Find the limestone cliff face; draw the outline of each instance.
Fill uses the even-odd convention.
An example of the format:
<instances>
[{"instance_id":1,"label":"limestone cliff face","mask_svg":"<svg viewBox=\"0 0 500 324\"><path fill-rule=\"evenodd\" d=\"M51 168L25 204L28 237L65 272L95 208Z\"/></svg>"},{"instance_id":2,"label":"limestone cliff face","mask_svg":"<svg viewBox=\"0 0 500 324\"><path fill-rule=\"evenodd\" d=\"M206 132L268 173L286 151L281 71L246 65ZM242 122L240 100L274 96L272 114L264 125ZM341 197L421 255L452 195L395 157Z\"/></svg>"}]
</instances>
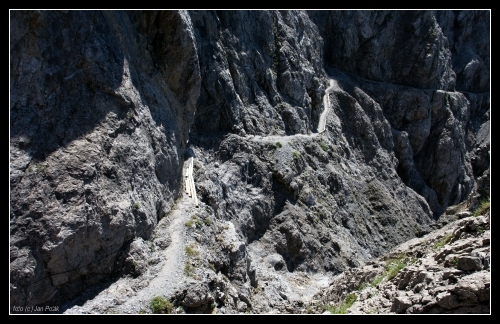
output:
<instances>
[{"instance_id":1,"label":"limestone cliff face","mask_svg":"<svg viewBox=\"0 0 500 324\"><path fill-rule=\"evenodd\" d=\"M56 304L121 271L119 262L134 238L149 239L157 223L172 207L182 188L182 168L185 155L195 156L195 184L207 217L232 221L240 244L236 261L208 249L217 243L210 235L200 241L213 265L244 290L271 276L269 271L338 273L360 265L403 242L426 233L446 208L471 197L489 196L490 11L158 11L10 11L10 275L11 303L17 305ZM271 271L265 266L268 254L275 256ZM326 120L324 132L318 132L322 112Z\"/></svg>"},{"instance_id":2,"label":"limestone cliff face","mask_svg":"<svg viewBox=\"0 0 500 324\"><path fill-rule=\"evenodd\" d=\"M399 160L398 173L404 182L427 200L437 218L446 207L462 201L475 186L476 179L482 175L489 165L487 149L490 140L481 135L489 131L489 99L489 33L488 28L490 17L487 11L319 11L310 13L325 40L325 61L328 66L355 75L357 85L380 105L385 117L392 127L396 156Z\"/></svg>"},{"instance_id":3,"label":"limestone cliff face","mask_svg":"<svg viewBox=\"0 0 500 324\"><path fill-rule=\"evenodd\" d=\"M324 69L322 61L323 43L316 26L311 22L306 12L286 11L280 12L268 11L191 11L190 15L195 31L199 53L202 78L200 97L194 123L194 131L199 134L218 132L229 132L239 134L257 134L261 135L309 133L314 131L322 108L322 100Z\"/></svg>"},{"instance_id":4,"label":"limestone cliff face","mask_svg":"<svg viewBox=\"0 0 500 324\"><path fill-rule=\"evenodd\" d=\"M49 11L11 11L11 38L10 145L11 301L14 305L57 303L70 297L113 273L117 256L135 237L149 238L158 220L168 211L179 193L184 152L199 93L200 78L197 54L189 18L184 12Z\"/></svg>"}]
</instances>

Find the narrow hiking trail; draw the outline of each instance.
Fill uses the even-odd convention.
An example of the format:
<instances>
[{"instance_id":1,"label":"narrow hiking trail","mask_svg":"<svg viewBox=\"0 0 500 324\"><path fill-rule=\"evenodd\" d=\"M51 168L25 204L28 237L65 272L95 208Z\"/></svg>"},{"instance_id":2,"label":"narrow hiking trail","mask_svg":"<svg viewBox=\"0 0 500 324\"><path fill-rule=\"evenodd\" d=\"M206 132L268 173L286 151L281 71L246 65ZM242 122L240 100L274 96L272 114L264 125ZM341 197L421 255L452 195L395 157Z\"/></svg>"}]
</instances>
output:
<instances>
[{"instance_id":1,"label":"narrow hiking trail","mask_svg":"<svg viewBox=\"0 0 500 324\"><path fill-rule=\"evenodd\" d=\"M321 115L318 123L318 127L317 129L318 133L322 133L326 128L326 122L328 114L330 110L330 100L329 95L332 91L334 89L338 90L339 88L338 84L336 80L330 77L329 80L329 87L325 90L325 94L323 98L324 109Z\"/></svg>"},{"instance_id":2,"label":"narrow hiking trail","mask_svg":"<svg viewBox=\"0 0 500 324\"><path fill-rule=\"evenodd\" d=\"M186 234L187 228L185 224L196 211L194 199L184 190L182 196L169 215L160 220L153 235L153 241L158 238L166 238L170 242L166 248L158 252L159 263L149 267L146 272L137 278L125 277L119 279L79 306L75 304L67 308L63 313L67 314L101 314L105 313L118 314L135 314L148 312L151 300L157 296L168 296L176 291L182 284L195 280L184 274L184 266L186 258L185 249L188 239ZM186 163L183 171L185 180L187 176L189 163Z\"/></svg>"},{"instance_id":3,"label":"narrow hiking trail","mask_svg":"<svg viewBox=\"0 0 500 324\"><path fill-rule=\"evenodd\" d=\"M250 139L248 140L255 142L266 142L273 143L278 141L287 143L291 140L298 138L311 138L320 136L326 129L326 124L328 115L330 111L330 100L329 95L335 90L339 91L341 90L336 79L333 79L330 75L329 80L329 87L325 90L325 94L323 98L324 109L320 116L317 128L317 132L309 134L280 135L269 135L265 136L259 135L248 135L243 138Z\"/></svg>"},{"instance_id":4,"label":"narrow hiking trail","mask_svg":"<svg viewBox=\"0 0 500 324\"><path fill-rule=\"evenodd\" d=\"M92 296L85 301L68 306L64 312L66 314L136 314L149 312L150 302L156 296L169 296L186 283L197 280L184 274L184 266L186 259L185 249L188 239L185 224L197 210L196 190L192 173L193 157L184 162L183 175L186 187L182 191L182 197L173 208L168 217L164 217L158 224L155 230L153 241L158 237L167 237L170 242L168 246L158 254L159 262L149 267L144 274L136 278L126 277L121 278L94 294L88 293ZM258 136L245 136L245 140L274 143L279 141L287 143L299 138L313 138L322 135L326 128L326 122L330 108L329 94L338 87L336 80L329 78L330 86L325 90L325 94L323 99L324 107L320 117L316 133L307 134ZM303 298L308 299L320 288L328 286L328 277L319 274L312 276L306 274L290 273L284 280L297 289L295 293L291 290L289 293L299 299Z\"/></svg>"},{"instance_id":5,"label":"narrow hiking trail","mask_svg":"<svg viewBox=\"0 0 500 324\"><path fill-rule=\"evenodd\" d=\"M186 228L185 224L194 212L195 207L192 199L184 193L175 210L169 215L170 223L168 226L168 233L170 234L171 242L167 248L161 252L160 271L156 273L146 286L140 289L135 296L128 298L124 304L115 309L121 313L131 312L136 314L144 310L149 308L150 301L156 296L168 296L174 292L178 288L180 288L180 284L194 279L185 275L183 270L186 257L185 253L186 239Z\"/></svg>"}]
</instances>

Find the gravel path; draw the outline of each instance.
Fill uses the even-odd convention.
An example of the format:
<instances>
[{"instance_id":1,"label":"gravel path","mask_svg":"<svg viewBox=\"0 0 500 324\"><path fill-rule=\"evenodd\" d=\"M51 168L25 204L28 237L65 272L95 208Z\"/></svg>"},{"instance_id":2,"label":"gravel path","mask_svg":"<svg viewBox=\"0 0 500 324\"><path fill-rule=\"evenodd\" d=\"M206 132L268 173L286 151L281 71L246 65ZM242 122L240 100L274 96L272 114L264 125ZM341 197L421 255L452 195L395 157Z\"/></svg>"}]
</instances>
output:
<instances>
[{"instance_id":1,"label":"gravel path","mask_svg":"<svg viewBox=\"0 0 500 324\"><path fill-rule=\"evenodd\" d=\"M144 274L136 278L126 277L121 278L105 287L101 286L85 292L79 300L65 306L64 314L127 314L150 313L149 305L152 298L156 296L168 297L183 284L195 280L184 274L185 251L186 237L186 228L185 224L196 211L192 198L184 194L169 216L162 219L155 230L154 237L170 237L170 244L163 250L157 252L160 262L148 268ZM85 298L89 299L82 302Z\"/></svg>"},{"instance_id":2,"label":"gravel path","mask_svg":"<svg viewBox=\"0 0 500 324\"><path fill-rule=\"evenodd\" d=\"M336 80L330 78L329 82L330 86L325 90L325 94L323 100L324 105L324 109L320 116L317 129L318 133L323 133L321 132L325 131L326 125L326 121L330 108L330 102L329 95L332 91L332 89L337 88L338 88L338 85Z\"/></svg>"}]
</instances>

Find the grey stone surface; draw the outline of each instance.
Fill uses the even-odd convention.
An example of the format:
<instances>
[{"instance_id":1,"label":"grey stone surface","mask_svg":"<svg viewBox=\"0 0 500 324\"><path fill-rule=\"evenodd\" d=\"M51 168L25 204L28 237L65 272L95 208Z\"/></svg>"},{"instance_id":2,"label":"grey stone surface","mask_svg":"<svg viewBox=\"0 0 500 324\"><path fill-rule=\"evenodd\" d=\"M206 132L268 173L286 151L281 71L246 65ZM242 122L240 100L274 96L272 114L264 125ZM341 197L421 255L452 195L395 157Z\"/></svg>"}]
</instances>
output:
<instances>
[{"instance_id":1,"label":"grey stone surface","mask_svg":"<svg viewBox=\"0 0 500 324\"><path fill-rule=\"evenodd\" d=\"M15 306L60 304L78 296L87 298L87 304L68 308L73 313L116 311L128 313L148 310L149 293L164 294L178 313L322 313L314 299L335 277L346 282L327 302L340 302L343 295L387 271L381 257L403 243L420 266L404 269L394 279L397 283L381 282L362 293L365 302L351 312L405 312L409 313L484 312L489 309L486 282L473 274L490 272L489 216L471 218L476 208L490 196L490 12L486 10L346 10L303 11L299 10L146 10L142 11L12 10L10 16L10 303ZM200 207L195 210L175 205L183 193L183 163L187 157L194 157L194 177ZM446 246L432 253L422 250L421 238L454 223L455 230L434 235L434 243L447 237ZM466 278L471 278L470 287L439 290L436 283L445 280L458 285ZM171 249L193 247L200 254L190 259ZM169 227L172 212L190 225ZM323 112L325 131L316 132ZM377 289L386 289L379 297L368 298ZM164 265L164 257L172 257L171 265Z\"/></svg>"},{"instance_id":2,"label":"grey stone surface","mask_svg":"<svg viewBox=\"0 0 500 324\"><path fill-rule=\"evenodd\" d=\"M379 264L378 271L373 270L374 261L364 266L346 271L331 282L329 287L316 295L315 309L322 305L340 304L347 294L354 293L357 297L356 302L348 309L348 313L362 314L369 313L423 314L436 313L456 314L465 313L490 313L490 295L491 273L489 268L483 268L479 255L486 255L483 251L490 251L489 245L483 246L481 238L490 236L489 228L485 231L470 231L470 225L478 220L474 217L469 217L454 221L420 238L413 239L395 248L387 255L377 260ZM471 236L441 245L448 233L469 232ZM395 275L389 275L389 260L398 259L405 266ZM462 251L462 256L452 255L453 262L448 262L439 256L444 251ZM376 286L374 278L379 278L379 282Z\"/></svg>"},{"instance_id":3,"label":"grey stone surface","mask_svg":"<svg viewBox=\"0 0 500 324\"><path fill-rule=\"evenodd\" d=\"M190 37L189 23L183 12L57 11L35 11L11 10L11 52L10 130L11 170L10 185L11 301L13 305L56 304L113 275L116 271L115 260L137 236L148 240L157 222L169 210L180 191L183 156L200 83L199 67L195 63L194 39ZM134 24L145 24L156 17L162 20L165 29L176 29L182 39L178 41L167 37L150 46L147 39L164 34L155 30L135 28ZM162 66L160 60L152 58L151 51L170 42L173 47L170 54L179 53L175 66ZM18 254L19 249L27 252Z\"/></svg>"}]
</instances>

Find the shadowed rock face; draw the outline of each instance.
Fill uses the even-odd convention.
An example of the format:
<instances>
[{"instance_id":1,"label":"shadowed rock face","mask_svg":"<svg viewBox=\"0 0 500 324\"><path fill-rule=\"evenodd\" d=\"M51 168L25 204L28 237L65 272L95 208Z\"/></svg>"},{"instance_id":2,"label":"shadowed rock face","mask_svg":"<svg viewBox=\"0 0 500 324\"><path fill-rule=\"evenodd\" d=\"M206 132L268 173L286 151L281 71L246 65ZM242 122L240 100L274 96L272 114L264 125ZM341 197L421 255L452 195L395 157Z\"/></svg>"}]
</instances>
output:
<instances>
[{"instance_id":1,"label":"shadowed rock face","mask_svg":"<svg viewBox=\"0 0 500 324\"><path fill-rule=\"evenodd\" d=\"M189 22L183 12L47 11L11 11L11 51L10 162L11 274L11 301L14 305L57 303L110 276L115 270L114 261L123 249L136 237L149 238L157 222L169 209L179 192L184 150L199 91L199 67Z\"/></svg>"},{"instance_id":2,"label":"shadowed rock face","mask_svg":"<svg viewBox=\"0 0 500 324\"><path fill-rule=\"evenodd\" d=\"M418 88L434 88L453 91L455 86L455 73L451 66L451 56L448 41L442 32L436 17L436 13L432 11L401 11L375 10L361 11L320 11L311 13L311 18L318 26L325 41L325 61L330 66L348 72L353 73L363 78Z\"/></svg>"},{"instance_id":3,"label":"shadowed rock face","mask_svg":"<svg viewBox=\"0 0 500 324\"><path fill-rule=\"evenodd\" d=\"M182 169L185 153L195 157L194 176L201 204L214 212L207 216L232 222L238 247L230 256L207 253L213 265L239 287L245 305L252 304L248 283L254 286L278 272L323 272L334 275L367 262L403 242L429 232L434 221L449 207L472 197L489 196L489 79L489 11L169 11L11 11L10 64L10 268L11 305L51 305L67 300L92 285L124 272L119 266L137 237L148 241L159 219L169 211L182 188ZM328 108L325 133L316 133L320 114ZM207 249L217 243L209 234L198 242ZM325 108L322 100L331 78L335 81ZM274 257L271 271L262 268L268 254ZM263 304L254 308L266 312L270 306ZM271 292L265 298L282 298ZM186 297L195 288L186 287ZM405 308L404 300L394 307Z\"/></svg>"}]
</instances>

